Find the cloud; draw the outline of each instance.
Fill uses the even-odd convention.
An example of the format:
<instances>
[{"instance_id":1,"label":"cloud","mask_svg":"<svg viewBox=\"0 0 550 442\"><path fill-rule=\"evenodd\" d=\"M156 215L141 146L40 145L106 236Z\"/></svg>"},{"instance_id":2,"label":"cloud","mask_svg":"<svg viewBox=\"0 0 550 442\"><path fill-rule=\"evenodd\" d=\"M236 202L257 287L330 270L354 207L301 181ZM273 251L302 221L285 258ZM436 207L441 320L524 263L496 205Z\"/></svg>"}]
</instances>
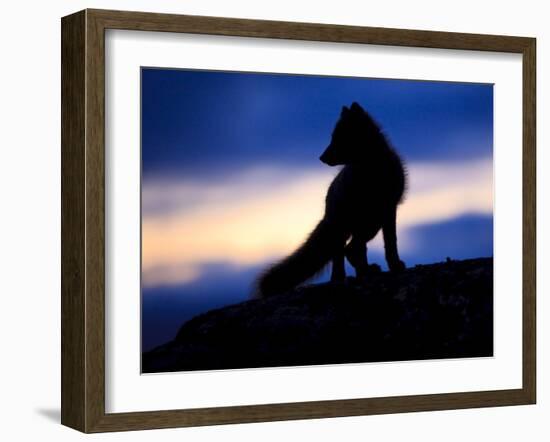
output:
<instances>
[{"instance_id":1,"label":"cloud","mask_svg":"<svg viewBox=\"0 0 550 442\"><path fill-rule=\"evenodd\" d=\"M143 283L145 287L186 283L200 277L202 266L212 262L227 262L237 269L276 259L289 253L299 245L322 217L326 190L337 171L326 167L302 171L295 169L255 167L233 176L205 182L193 182L171 179L147 180L143 186L142 254ZM409 187L407 197L398 212L398 219L400 248L405 250L414 248L413 226L444 221L465 214L492 214L493 206L492 187L492 162L488 159L458 163L413 163L409 165ZM381 249L380 239L369 244L369 248Z\"/></svg>"},{"instance_id":2,"label":"cloud","mask_svg":"<svg viewBox=\"0 0 550 442\"><path fill-rule=\"evenodd\" d=\"M493 181L492 160L485 159L470 162L432 163L413 163L409 168L409 191L406 201L400 208L398 213L399 223L403 226L407 226L437 222L450 219L468 213L493 214Z\"/></svg>"}]
</instances>

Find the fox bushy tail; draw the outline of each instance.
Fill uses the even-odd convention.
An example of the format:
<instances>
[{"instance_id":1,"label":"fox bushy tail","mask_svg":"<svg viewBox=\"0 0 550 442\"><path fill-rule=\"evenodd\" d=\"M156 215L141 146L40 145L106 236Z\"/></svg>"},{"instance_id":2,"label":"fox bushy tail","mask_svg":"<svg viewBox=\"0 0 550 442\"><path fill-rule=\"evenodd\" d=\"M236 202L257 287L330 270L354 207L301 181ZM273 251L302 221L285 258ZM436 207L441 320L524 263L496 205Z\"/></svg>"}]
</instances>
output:
<instances>
[{"instance_id":1,"label":"fox bushy tail","mask_svg":"<svg viewBox=\"0 0 550 442\"><path fill-rule=\"evenodd\" d=\"M256 297L265 297L284 292L313 277L323 269L329 262L337 251L343 247L344 236L333 222L322 219L303 244L292 254L270 268L257 280Z\"/></svg>"}]
</instances>

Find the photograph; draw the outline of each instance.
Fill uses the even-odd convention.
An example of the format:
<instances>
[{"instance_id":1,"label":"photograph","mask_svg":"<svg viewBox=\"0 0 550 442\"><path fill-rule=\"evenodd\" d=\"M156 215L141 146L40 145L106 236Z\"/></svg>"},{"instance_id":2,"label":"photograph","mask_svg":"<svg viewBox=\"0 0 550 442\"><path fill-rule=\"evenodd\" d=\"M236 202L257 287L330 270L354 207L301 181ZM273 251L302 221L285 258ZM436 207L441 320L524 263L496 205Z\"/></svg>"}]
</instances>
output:
<instances>
[{"instance_id":1,"label":"photograph","mask_svg":"<svg viewBox=\"0 0 550 442\"><path fill-rule=\"evenodd\" d=\"M494 84L419 80L141 67L141 373L285 367L493 357L493 137Z\"/></svg>"}]
</instances>

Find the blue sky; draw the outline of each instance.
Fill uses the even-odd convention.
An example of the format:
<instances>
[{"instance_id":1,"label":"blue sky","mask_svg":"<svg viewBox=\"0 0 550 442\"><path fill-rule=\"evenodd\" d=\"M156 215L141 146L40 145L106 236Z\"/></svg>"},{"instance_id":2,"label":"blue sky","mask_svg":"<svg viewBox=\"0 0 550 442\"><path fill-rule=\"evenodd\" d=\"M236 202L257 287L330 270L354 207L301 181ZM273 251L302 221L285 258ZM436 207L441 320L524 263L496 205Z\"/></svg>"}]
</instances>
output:
<instances>
[{"instance_id":1,"label":"blue sky","mask_svg":"<svg viewBox=\"0 0 550 442\"><path fill-rule=\"evenodd\" d=\"M255 276L265 265L291 252L320 218L325 190L337 170L320 163L318 158L330 140L330 135L343 105L358 101L380 124L390 141L408 165L410 183L408 196L398 213L399 243L403 259L410 265L439 261L448 256L458 259L492 255L492 195L493 85L439 82L155 69L142 69L142 183L143 349L148 349L171 338L183 320L208 309L246 299ZM383 264L381 242L377 237L372 244L369 260Z\"/></svg>"},{"instance_id":2,"label":"blue sky","mask_svg":"<svg viewBox=\"0 0 550 442\"><path fill-rule=\"evenodd\" d=\"M463 159L468 156L492 156L492 85L479 84L304 76L148 69L142 70L142 115L143 171L145 179L157 173L196 174L202 176L214 167L244 166L258 162L275 162L285 166L289 163L310 167L326 144L342 106L357 100L380 123L393 143L407 160Z\"/></svg>"}]
</instances>

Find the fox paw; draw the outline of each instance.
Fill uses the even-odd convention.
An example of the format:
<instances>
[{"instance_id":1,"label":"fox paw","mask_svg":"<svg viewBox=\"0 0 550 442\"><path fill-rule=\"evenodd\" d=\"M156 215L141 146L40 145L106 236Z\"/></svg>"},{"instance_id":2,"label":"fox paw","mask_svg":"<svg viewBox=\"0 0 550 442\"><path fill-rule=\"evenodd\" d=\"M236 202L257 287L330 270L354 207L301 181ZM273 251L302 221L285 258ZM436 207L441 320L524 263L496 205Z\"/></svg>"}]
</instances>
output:
<instances>
[{"instance_id":1,"label":"fox paw","mask_svg":"<svg viewBox=\"0 0 550 442\"><path fill-rule=\"evenodd\" d=\"M389 268L391 272L393 272L397 273L402 271L406 269L406 265L403 261L399 260L393 263L389 263Z\"/></svg>"},{"instance_id":2,"label":"fox paw","mask_svg":"<svg viewBox=\"0 0 550 442\"><path fill-rule=\"evenodd\" d=\"M361 279L368 279L369 276L381 273L382 269L381 268L378 264L370 264L362 268L356 269L356 278Z\"/></svg>"},{"instance_id":3,"label":"fox paw","mask_svg":"<svg viewBox=\"0 0 550 442\"><path fill-rule=\"evenodd\" d=\"M338 273L334 274L334 272L331 276L330 281L332 283L336 283L338 284L343 283L346 281L346 277L345 273Z\"/></svg>"},{"instance_id":4,"label":"fox paw","mask_svg":"<svg viewBox=\"0 0 550 442\"><path fill-rule=\"evenodd\" d=\"M369 264L367 268L367 274L372 274L379 273L382 271L381 267L377 264Z\"/></svg>"}]
</instances>

